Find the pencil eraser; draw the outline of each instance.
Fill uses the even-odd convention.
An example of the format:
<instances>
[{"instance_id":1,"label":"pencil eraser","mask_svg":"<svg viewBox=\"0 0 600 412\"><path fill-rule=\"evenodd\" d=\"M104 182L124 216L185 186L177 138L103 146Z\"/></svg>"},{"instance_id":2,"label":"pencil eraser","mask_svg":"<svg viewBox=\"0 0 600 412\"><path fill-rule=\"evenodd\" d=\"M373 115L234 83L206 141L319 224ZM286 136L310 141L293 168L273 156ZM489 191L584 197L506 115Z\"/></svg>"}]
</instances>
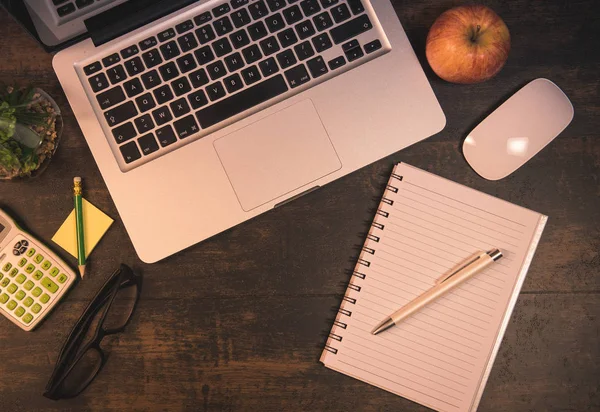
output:
<instances>
[{"instance_id":1,"label":"pencil eraser","mask_svg":"<svg viewBox=\"0 0 600 412\"><path fill-rule=\"evenodd\" d=\"M75 182L73 183L81 183L82 180L81 177L74 177L73 181Z\"/></svg>"}]
</instances>

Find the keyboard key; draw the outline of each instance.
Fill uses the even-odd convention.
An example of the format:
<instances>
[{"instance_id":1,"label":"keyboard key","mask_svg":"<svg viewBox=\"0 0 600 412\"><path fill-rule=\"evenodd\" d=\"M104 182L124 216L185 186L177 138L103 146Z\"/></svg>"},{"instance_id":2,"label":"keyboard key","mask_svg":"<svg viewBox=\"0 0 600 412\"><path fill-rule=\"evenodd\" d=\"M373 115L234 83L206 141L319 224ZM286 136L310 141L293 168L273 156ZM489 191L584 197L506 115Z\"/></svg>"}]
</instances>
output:
<instances>
[{"instance_id":1,"label":"keyboard key","mask_svg":"<svg viewBox=\"0 0 600 412\"><path fill-rule=\"evenodd\" d=\"M123 84L123 87L128 97L133 97L144 91L143 87L139 79L135 78L129 81L128 81ZM142 79L144 76L143 74Z\"/></svg>"},{"instance_id":2,"label":"keyboard key","mask_svg":"<svg viewBox=\"0 0 600 412\"><path fill-rule=\"evenodd\" d=\"M213 101L225 96L226 93L221 82L216 82L206 87L206 91L211 101Z\"/></svg>"},{"instance_id":3,"label":"keyboard key","mask_svg":"<svg viewBox=\"0 0 600 412\"><path fill-rule=\"evenodd\" d=\"M232 0L230 3L234 9L236 9L248 4L249 0Z\"/></svg>"},{"instance_id":4,"label":"keyboard key","mask_svg":"<svg viewBox=\"0 0 600 412\"><path fill-rule=\"evenodd\" d=\"M114 64L115 64L121 60L119 54L115 53L112 54L102 59L102 64L103 62L104 67L108 67Z\"/></svg>"},{"instance_id":5,"label":"keyboard key","mask_svg":"<svg viewBox=\"0 0 600 412\"><path fill-rule=\"evenodd\" d=\"M300 5L306 17L313 15L321 10L321 8L317 0L305 0L300 3Z\"/></svg>"},{"instance_id":6,"label":"keyboard key","mask_svg":"<svg viewBox=\"0 0 600 412\"><path fill-rule=\"evenodd\" d=\"M28 298L27 296L23 302L23 305L26 307L30 307L33 303L34 302L32 298L28 296Z\"/></svg>"},{"instance_id":7,"label":"keyboard key","mask_svg":"<svg viewBox=\"0 0 600 412\"><path fill-rule=\"evenodd\" d=\"M289 90L282 75L276 75L266 80L207 107L196 112L196 116L202 128L207 128L275 97Z\"/></svg>"},{"instance_id":8,"label":"keyboard key","mask_svg":"<svg viewBox=\"0 0 600 412\"><path fill-rule=\"evenodd\" d=\"M174 122L174 126L176 131L177 136L181 139L183 139L199 131L199 128L195 120L193 115L188 116Z\"/></svg>"},{"instance_id":9,"label":"keyboard key","mask_svg":"<svg viewBox=\"0 0 600 412\"><path fill-rule=\"evenodd\" d=\"M158 34L157 37L160 42L163 42L172 39L176 35L175 31L171 28L168 29Z\"/></svg>"},{"instance_id":10,"label":"keyboard key","mask_svg":"<svg viewBox=\"0 0 600 412\"><path fill-rule=\"evenodd\" d=\"M0 303L5 304L9 299L9 295L8 295L5 293L4 293L0 295Z\"/></svg>"},{"instance_id":11,"label":"keyboard key","mask_svg":"<svg viewBox=\"0 0 600 412\"><path fill-rule=\"evenodd\" d=\"M361 13L365 10L361 2L361 0L348 0L348 4L353 14L356 15Z\"/></svg>"},{"instance_id":12,"label":"keyboard key","mask_svg":"<svg viewBox=\"0 0 600 412\"><path fill-rule=\"evenodd\" d=\"M50 275L54 277L59 274L59 269L57 267L53 267L50 271Z\"/></svg>"},{"instance_id":13,"label":"keyboard key","mask_svg":"<svg viewBox=\"0 0 600 412\"><path fill-rule=\"evenodd\" d=\"M367 14L364 14L354 19L334 28L330 32L331 36L335 44L341 43L371 29L372 25Z\"/></svg>"},{"instance_id":14,"label":"keyboard key","mask_svg":"<svg viewBox=\"0 0 600 412\"><path fill-rule=\"evenodd\" d=\"M42 293L42 289L38 287L35 287L32 292L31 292L34 297L39 297Z\"/></svg>"},{"instance_id":15,"label":"keyboard key","mask_svg":"<svg viewBox=\"0 0 600 412\"><path fill-rule=\"evenodd\" d=\"M103 113L109 126L114 126L123 122L133 117L138 114L137 110L133 102L129 101L125 103L111 109Z\"/></svg>"},{"instance_id":16,"label":"keyboard key","mask_svg":"<svg viewBox=\"0 0 600 412\"><path fill-rule=\"evenodd\" d=\"M283 9L283 14L287 23L291 25L300 21L303 17L299 7L296 5L294 5L284 10Z\"/></svg>"},{"instance_id":17,"label":"keyboard key","mask_svg":"<svg viewBox=\"0 0 600 412\"><path fill-rule=\"evenodd\" d=\"M139 49L137 45L132 45L120 51L121 58L126 59L138 53L139 51Z\"/></svg>"},{"instance_id":18,"label":"keyboard key","mask_svg":"<svg viewBox=\"0 0 600 412\"><path fill-rule=\"evenodd\" d=\"M257 2L253 3L248 7L251 15L252 15L253 19L257 20L260 19L268 14L268 11L266 6L264 2L262 0Z\"/></svg>"},{"instance_id":19,"label":"keyboard key","mask_svg":"<svg viewBox=\"0 0 600 412\"><path fill-rule=\"evenodd\" d=\"M27 259L23 258L21 258L18 263L19 268L20 267L22 267L27 263Z\"/></svg>"},{"instance_id":20,"label":"keyboard key","mask_svg":"<svg viewBox=\"0 0 600 412\"><path fill-rule=\"evenodd\" d=\"M212 46L214 50L216 55L219 57L223 56L231 52L232 50L231 44L227 38L222 38L212 43Z\"/></svg>"},{"instance_id":21,"label":"keyboard key","mask_svg":"<svg viewBox=\"0 0 600 412\"><path fill-rule=\"evenodd\" d=\"M117 65L107 70L107 74L112 84L115 84L120 82L126 79L128 77L127 76L124 69L122 65Z\"/></svg>"},{"instance_id":22,"label":"keyboard key","mask_svg":"<svg viewBox=\"0 0 600 412\"><path fill-rule=\"evenodd\" d=\"M68 3L67 5L61 6L56 9L57 10L57 14L61 17L63 17L75 11L76 10L74 5L72 3Z\"/></svg>"},{"instance_id":23,"label":"keyboard key","mask_svg":"<svg viewBox=\"0 0 600 412\"><path fill-rule=\"evenodd\" d=\"M204 69L200 69L195 71L189 75L189 78L194 88L198 88L203 86L209 82L209 80L205 70Z\"/></svg>"},{"instance_id":24,"label":"keyboard key","mask_svg":"<svg viewBox=\"0 0 600 412\"><path fill-rule=\"evenodd\" d=\"M349 42L342 45L342 48L349 62L353 61L363 56L364 53L357 40L353 40Z\"/></svg>"},{"instance_id":25,"label":"keyboard key","mask_svg":"<svg viewBox=\"0 0 600 412\"><path fill-rule=\"evenodd\" d=\"M192 54L186 54L176 60L178 66L181 72L182 73L186 73L196 68L197 64Z\"/></svg>"},{"instance_id":26,"label":"keyboard key","mask_svg":"<svg viewBox=\"0 0 600 412\"><path fill-rule=\"evenodd\" d=\"M194 23L190 20L186 20L188 21L185 21L176 25L175 28L178 34L181 34L192 29L194 27Z\"/></svg>"},{"instance_id":27,"label":"keyboard key","mask_svg":"<svg viewBox=\"0 0 600 412\"><path fill-rule=\"evenodd\" d=\"M184 53L197 47L198 45L196 38L193 33L188 33L178 38L177 41L180 47L182 52L184 52Z\"/></svg>"},{"instance_id":28,"label":"keyboard key","mask_svg":"<svg viewBox=\"0 0 600 412\"><path fill-rule=\"evenodd\" d=\"M289 83L291 88L297 87L309 81L310 77L304 65L300 64L284 72L285 75Z\"/></svg>"},{"instance_id":29,"label":"keyboard key","mask_svg":"<svg viewBox=\"0 0 600 412\"><path fill-rule=\"evenodd\" d=\"M213 18L212 17L211 13L207 11L208 12L201 13L201 14L194 17L194 23L199 26L211 20Z\"/></svg>"},{"instance_id":30,"label":"keyboard key","mask_svg":"<svg viewBox=\"0 0 600 412\"><path fill-rule=\"evenodd\" d=\"M346 4L343 3L331 9L330 11L336 23L339 23L351 17L350 12Z\"/></svg>"},{"instance_id":31,"label":"keyboard key","mask_svg":"<svg viewBox=\"0 0 600 412\"><path fill-rule=\"evenodd\" d=\"M75 3L77 7L78 8L80 9L90 5L94 3L94 0L76 0Z\"/></svg>"},{"instance_id":32,"label":"keyboard key","mask_svg":"<svg viewBox=\"0 0 600 412\"><path fill-rule=\"evenodd\" d=\"M224 3L212 9L212 11L215 17L218 17L223 15L229 12L231 9L229 5L230 4Z\"/></svg>"},{"instance_id":33,"label":"keyboard key","mask_svg":"<svg viewBox=\"0 0 600 412\"><path fill-rule=\"evenodd\" d=\"M124 144L119 147L124 160L126 163L130 163L134 161L140 159L141 155L135 141Z\"/></svg>"},{"instance_id":34,"label":"keyboard key","mask_svg":"<svg viewBox=\"0 0 600 412\"><path fill-rule=\"evenodd\" d=\"M215 58L211 48L209 46L205 46L195 51L194 52L197 60L200 65L204 65L210 62Z\"/></svg>"},{"instance_id":35,"label":"keyboard key","mask_svg":"<svg viewBox=\"0 0 600 412\"><path fill-rule=\"evenodd\" d=\"M327 67L324 60L322 56L318 56L314 58L307 61L307 65L310 72L313 78L317 78L327 73L328 71Z\"/></svg>"},{"instance_id":36,"label":"keyboard key","mask_svg":"<svg viewBox=\"0 0 600 412\"><path fill-rule=\"evenodd\" d=\"M231 19L236 28L239 28L248 24L251 22L251 18L246 9L241 9L231 14Z\"/></svg>"},{"instance_id":37,"label":"keyboard key","mask_svg":"<svg viewBox=\"0 0 600 412\"><path fill-rule=\"evenodd\" d=\"M205 93L201 90L195 92L188 95L188 99L193 109L197 109L207 104L208 102L207 98L205 94Z\"/></svg>"},{"instance_id":38,"label":"keyboard key","mask_svg":"<svg viewBox=\"0 0 600 412\"><path fill-rule=\"evenodd\" d=\"M159 66L159 71L163 80L167 81L171 80L175 78L179 75L179 72L174 62L170 62L160 67Z\"/></svg>"},{"instance_id":39,"label":"keyboard key","mask_svg":"<svg viewBox=\"0 0 600 412\"><path fill-rule=\"evenodd\" d=\"M327 8L332 6L338 3L339 0L320 0L321 4L323 8Z\"/></svg>"},{"instance_id":40,"label":"keyboard key","mask_svg":"<svg viewBox=\"0 0 600 412\"><path fill-rule=\"evenodd\" d=\"M270 16L265 19L265 22L270 32L273 33L282 29L285 27L285 23L281 14L277 13L275 14Z\"/></svg>"},{"instance_id":41,"label":"keyboard key","mask_svg":"<svg viewBox=\"0 0 600 412\"><path fill-rule=\"evenodd\" d=\"M212 80L215 80L225 75L226 71L225 67L221 61L217 61L207 66L207 71L209 75Z\"/></svg>"},{"instance_id":42,"label":"keyboard key","mask_svg":"<svg viewBox=\"0 0 600 412\"><path fill-rule=\"evenodd\" d=\"M230 35L230 39L232 43L234 48L238 49L250 43L250 40L245 30L242 29Z\"/></svg>"},{"instance_id":43,"label":"keyboard key","mask_svg":"<svg viewBox=\"0 0 600 412\"><path fill-rule=\"evenodd\" d=\"M35 266L32 264L28 264L25 268L25 272L29 274L33 273L34 269L35 271Z\"/></svg>"},{"instance_id":44,"label":"keyboard key","mask_svg":"<svg viewBox=\"0 0 600 412\"><path fill-rule=\"evenodd\" d=\"M50 300L50 296L49 295L44 293L41 297L40 295L40 302L44 304L48 302Z\"/></svg>"},{"instance_id":45,"label":"keyboard key","mask_svg":"<svg viewBox=\"0 0 600 412\"><path fill-rule=\"evenodd\" d=\"M296 32L297 32L300 39L305 39L315 34L315 29L313 25L310 20L307 20L300 23L295 26Z\"/></svg>"},{"instance_id":46,"label":"keyboard key","mask_svg":"<svg viewBox=\"0 0 600 412\"><path fill-rule=\"evenodd\" d=\"M271 36L263 40L259 43L264 55L267 56L277 52L281 49L275 37Z\"/></svg>"},{"instance_id":47,"label":"keyboard key","mask_svg":"<svg viewBox=\"0 0 600 412\"><path fill-rule=\"evenodd\" d=\"M201 44L205 44L211 41L216 38L214 31L210 25L204 25L195 31L196 35L198 38Z\"/></svg>"},{"instance_id":48,"label":"keyboard key","mask_svg":"<svg viewBox=\"0 0 600 412\"><path fill-rule=\"evenodd\" d=\"M266 77L279 71L279 68L274 58L271 57L271 58L264 60L259 63L259 67L263 76Z\"/></svg>"},{"instance_id":49,"label":"keyboard key","mask_svg":"<svg viewBox=\"0 0 600 412\"><path fill-rule=\"evenodd\" d=\"M170 100L174 97L172 92L169 86L168 85L164 85L154 90L154 95L158 104L162 104L165 103Z\"/></svg>"},{"instance_id":50,"label":"keyboard key","mask_svg":"<svg viewBox=\"0 0 600 412\"><path fill-rule=\"evenodd\" d=\"M96 97L101 109L106 109L112 106L125 100L125 95L120 85L99 94Z\"/></svg>"},{"instance_id":51,"label":"keyboard key","mask_svg":"<svg viewBox=\"0 0 600 412\"><path fill-rule=\"evenodd\" d=\"M115 138L115 141L119 144L131 139L137 135L132 123L128 122L112 130L113 137Z\"/></svg>"},{"instance_id":52,"label":"keyboard key","mask_svg":"<svg viewBox=\"0 0 600 412\"><path fill-rule=\"evenodd\" d=\"M184 94L185 94L191 90L191 87L189 82L186 77L180 77L180 78L172 82L171 83L171 87L172 87L174 91L176 96L180 96ZM224 66L223 69L224 71Z\"/></svg>"},{"instance_id":53,"label":"keyboard key","mask_svg":"<svg viewBox=\"0 0 600 412\"><path fill-rule=\"evenodd\" d=\"M242 80L238 74L233 74L233 75L226 77L223 81L228 92L232 93L242 88L243 86Z\"/></svg>"},{"instance_id":54,"label":"keyboard key","mask_svg":"<svg viewBox=\"0 0 600 412\"><path fill-rule=\"evenodd\" d=\"M156 130L156 136L159 142L162 147L165 147L177 141L177 139L173 131L171 126L168 125Z\"/></svg>"},{"instance_id":55,"label":"keyboard key","mask_svg":"<svg viewBox=\"0 0 600 412\"><path fill-rule=\"evenodd\" d=\"M39 264L44 260L44 256L40 254L37 254L34 259L35 262Z\"/></svg>"},{"instance_id":56,"label":"keyboard key","mask_svg":"<svg viewBox=\"0 0 600 412\"><path fill-rule=\"evenodd\" d=\"M25 309L23 307L20 306L15 310L14 314L15 312L16 317L20 318L25 312Z\"/></svg>"},{"instance_id":57,"label":"keyboard key","mask_svg":"<svg viewBox=\"0 0 600 412\"><path fill-rule=\"evenodd\" d=\"M268 34L265 25L260 21L251 25L247 28L251 38L255 41L260 39L264 37Z\"/></svg>"},{"instance_id":58,"label":"keyboard key","mask_svg":"<svg viewBox=\"0 0 600 412\"><path fill-rule=\"evenodd\" d=\"M68 278L67 277L64 273L62 273L58 276L57 280L59 283L64 284Z\"/></svg>"},{"instance_id":59,"label":"keyboard key","mask_svg":"<svg viewBox=\"0 0 600 412\"><path fill-rule=\"evenodd\" d=\"M143 136L138 139L138 143L140 147L143 154L146 155L150 154L158 150L159 148L158 144L153 134L151 133L150 133Z\"/></svg>"},{"instance_id":60,"label":"keyboard key","mask_svg":"<svg viewBox=\"0 0 600 412\"><path fill-rule=\"evenodd\" d=\"M10 283L10 279L6 277L7 278L4 278L0 284L0 286L6 287Z\"/></svg>"},{"instance_id":61,"label":"keyboard key","mask_svg":"<svg viewBox=\"0 0 600 412\"><path fill-rule=\"evenodd\" d=\"M296 54L300 60L304 60L311 57L315 54L314 50L311 45L308 41L299 44L293 47L296 53Z\"/></svg>"},{"instance_id":62,"label":"keyboard key","mask_svg":"<svg viewBox=\"0 0 600 412\"><path fill-rule=\"evenodd\" d=\"M282 47L286 48L294 44L298 41L298 39L293 29L289 28L279 33L278 34L277 36Z\"/></svg>"},{"instance_id":63,"label":"keyboard key","mask_svg":"<svg viewBox=\"0 0 600 412\"><path fill-rule=\"evenodd\" d=\"M34 283L30 280L27 280L27 282L25 282L24 286L23 286L25 290L29 291L34 287Z\"/></svg>"},{"instance_id":64,"label":"keyboard key","mask_svg":"<svg viewBox=\"0 0 600 412\"><path fill-rule=\"evenodd\" d=\"M228 70L231 72L235 71L243 67L244 66L244 62L240 54L236 52L226 57L225 58L224 60Z\"/></svg>"},{"instance_id":65,"label":"keyboard key","mask_svg":"<svg viewBox=\"0 0 600 412\"><path fill-rule=\"evenodd\" d=\"M252 66L242 70L242 76L244 80L247 85L250 85L257 82L261 79L261 76L257 67L258 66Z\"/></svg>"},{"instance_id":66,"label":"keyboard key","mask_svg":"<svg viewBox=\"0 0 600 412\"><path fill-rule=\"evenodd\" d=\"M175 117L180 117L188 113L190 110L189 106L187 102L184 98L182 98L170 103L170 107L172 112Z\"/></svg>"},{"instance_id":67,"label":"keyboard key","mask_svg":"<svg viewBox=\"0 0 600 412\"><path fill-rule=\"evenodd\" d=\"M15 299L19 301L23 300L23 299L26 295L24 291L23 290L19 290L15 295Z\"/></svg>"},{"instance_id":68,"label":"keyboard key","mask_svg":"<svg viewBox=\"0 0 600 412\"><path fill-rule=\"evenodd\" d=\"M26 279L27 279L25 275L21 274L20 274L16 277L15 281L19 284L20 284L24 283Z\"/></svg>"},{"instance_id":69,"label":"keyboard key","mask_svg":"<svg viewBox=\"0 0 600 412\"><path fill-rule=\"evenodd\" d=\"M153 129L155 126L153 121L149 114L147 114L142 116L135 119L134 122L139 133L142 134L147 132Z\"/></svg>"},{"instance_id":70,"label":"keyboard key","mask_svg":"<svg viewBox=\"0 0 600 412\"><path fill-rule=\"evenodd\" d=\"M283 69L293 66L297 62L296 58L294 54L291 50L285 50L276 56L280 66Z\"/></svg>"},{"instance_id":71,"label":"keyboard key","mask_svg":"<svg viewBox=\"0 0 600 412\"><path fill-rule=\"evenodd\" d=\"M373 41L368 43L364 45L364 48L367 54L371 53L381 48L382 46L380 41L379 40L375 40Z\"/></svg>"},{"instance_id":72,"label":"keyboard key","mask_svg":"<svg viewBox=\"0 0 600 412\"><path fill-rule=\"evenodd\" d=\"M158 51L158 49L152 49L142 54L142 57L145 63L147 68L151 68L158 65L159 64L163 61Z\"/></svg>"},{"instance_id":73,"label":"keyboard key","mask_svg":"<svg viewBox=\"0 0 600 412\"><path fill-rule=\"evenodd\" d=\"M125 62L125 67L127 71L130 76L134 76L138 74L144 70L144 67L140 57L136 57L132 59Z\"/></svg>"},{"instance_id":74,"label":"keyboard key","mask_svg":"<svg viewBox=\"0 0 600 412\"><path fill-rule=\"evenodd\" d=\"M329 61L328 64L329 68L332 70L336 69L346 64L345 58L343 56L339 56Z\"/></svg>"},{"instance_id":75,"label":"keyboard key","mask_svg":"<svg viewBox=\"0 0 600 412\"><path fill-rule=\"evenodd\" d=\"M25 324L29 324L33 319L33 316L31 314L27 313L22 319Z\"/></svg>"},{"instance_id":76,"label":"keyboard key","mask_svg":"<svg viewBox=\"0 0 600 412\"><path fill-rule=\"evenodd\" d=\"M34 304L31 310L32 312L36 314L39 313L42 307L38 304L36 304L38 303Z\"/></svg>"},{"instance_id":77,"label":"keyboard key","mask_svg":"<svg viewBox=\"0 0 600 412\"><path fill-rule=\"evenodd\" d=\"M332 43L327 33L323 33L314 37L312 40L314 46L317 52L321 52L332 47Z\"/></svg>"},{"instance_id":78,"label":"keyboard key","mask_svg":"<svg viewBox=\"0 0 600 412\"><path fill-rule=\"evenodd\" d=\"M250 64L259 60L263 57L257 45L252 45L242 50L242 53L247 64Z\"/></svg>"},{"instance_id":79,"label":"keyboard key","mask_svg":"<svg viewBox=\"0 0 600 412\"><path fill-rule=\"evenodd\" d=\"M332 22L331 18L327 12L322 12L324 13L319 14L313 18L314 25L315 25L318 31L322 31L327 29L331 27L333 24L333 20Z\"/></svg>"},{"instance_id":80,"label":"keyboard key","mask_svg":"<svg viewBox=\"0 0 600 412\"><path fill-rule=\"evenodd\" d=\"M152 97L151 93L147 93L145 94L140 96L135 99L137 105L139 109L139 112L142 113L147 111L155 107L157 105Z\"/></svg>"},{"instance_id":81,"label":"keyboard key","mask_svg":"<svg viewBox=\"0 0 600 412\"><path fill-rule=\"evenodd\" d=\"M37 270L36 270L33 275L33 277L35 280L39 280L43 277L43 273L41 271Z\"/></svg>"},{"instance_id":82,"label":"keyboard key","mask_svg":"<svg viewBox=\"0 0 600 412\"><path fill-rule=\"evenodd\" d=\"M14 294L17 290L18 288L16 284L12 283L7 289L7 290L10 294Z\"/></svg>"},{"instance_id":83,"label":"keyboard key","mask_svg":"<svg viewBox=\"0 0 600 412\"><path fill-rule=\"evenodd\" d=\"M150 37L140 42L139 45L142 51L146 50L157 45L157 41L155 37Z\"/></svg>"},{"instance_id":84,"label":"keyboard key","mask_svg":"<svg viewBox=\"0 0 600 412\"><path fill-rule=\"evenodd\" d=\"M267 3L271 12L274 12L283 8L287 5L286 4L284 0L267 0Z\"/></svg>"},{"instance_id":85,"label":"keyboard key","mask_svg":"<svg viewBox=\"0 0 600 412\"><path fill-rule=\"evenodd\" d=\"M100 70L101 68L100 62L95 62L88 65L83 68L84 72L86 75L90 75Z\"/></svg>"},{"instance_id":86,"label":"keyboard key","mask_svg":"<svg viewBox=\"0 0 600 412\"><path fill-rule=\"evenodd\" d=\"M180 53L180 51L175 41L171 41L169 42L164 44L160 46L160 49L163 56L165 60L168 60L178 56Z\"/></svg>"},{"instance_id":87,"label":"keyboard key","mask_svg":"<svg viewBox=\"0 0 600 412\"><path fill-rule=\"evenodd\" d=\"M108 87L109 85L108 81L106 77L103 73L100 73L96 75L89 78L88 80L93 91L97 92L104 89Z\"/></svg>"},{"instance_id":88,"label":"keyboard key","mask_svg":"<svg viewBox=\"0 0 600 412\"><path fill-rule=\"evenodd\" d=\"M32 257L35 253L36 252L34 248L29 248L28 252L27 250L27 255L28 257Z\"/></svg>"}]
</instances>

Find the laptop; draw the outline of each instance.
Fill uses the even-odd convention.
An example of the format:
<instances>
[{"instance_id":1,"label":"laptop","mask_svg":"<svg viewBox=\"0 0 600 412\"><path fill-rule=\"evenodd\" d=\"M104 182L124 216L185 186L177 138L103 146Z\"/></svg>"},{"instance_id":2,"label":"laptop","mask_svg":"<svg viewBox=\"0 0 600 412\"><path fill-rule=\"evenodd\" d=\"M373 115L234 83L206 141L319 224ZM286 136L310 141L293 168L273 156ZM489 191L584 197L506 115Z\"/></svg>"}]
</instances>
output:
<instances>
[{"instance_id":1,"label":"laptop","mask_svg":"<svg viewBox=\"0 0 600 412\"><path fill-rule=\"evenodd\" d=\"M150 264L292 200L442 130L446 120L389 0L127 0L25 0L32 24L23 23L43 42L52 32L53 38L70 42L68 47L46 44L61 49L54 57L52 64L140 259ZM71 39L62 36L74 27ZM53 12L44 14L42 4Z\"/></svg>"}]
</instances>

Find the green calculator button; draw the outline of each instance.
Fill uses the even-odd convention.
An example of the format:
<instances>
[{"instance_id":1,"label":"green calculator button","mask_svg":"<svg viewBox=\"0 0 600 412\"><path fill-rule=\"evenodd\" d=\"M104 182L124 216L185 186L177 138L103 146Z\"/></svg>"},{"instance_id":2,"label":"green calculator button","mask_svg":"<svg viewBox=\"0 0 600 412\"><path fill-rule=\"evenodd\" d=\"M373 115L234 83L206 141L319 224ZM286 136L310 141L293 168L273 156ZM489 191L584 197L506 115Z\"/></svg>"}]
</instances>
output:
<instances>
[{"instance_id":1,"label":"green calculator button","mask_svg":"<svg viewBox=\"0 0 600 412\"><path fill-rule=\"evenodd\" d=\"M20 284L21 284L27 279L25 275L21 274L19 274L16 278L16 282Z\"/></svg>"},{"instance_id":2,"label":"green calculator button","mask_svg":"<svg viewBox=\"0 0 600 412\"><path fill-rule=\"evenodd\" d=\"M42 289L38 287L37 287L33 289L32 294L33 296L37 297L41 295L42 291Z\"/></svg>"},{"instance_id":3,"label":"green calculator button","mask_svg":"<svg viewBox=\"0 0 600 412\"><path fill-rule=\"evenodd\" d=\"M4 276L1 272L0 274L0 279L1 281Z\"/></svg>"},{"instance_id":4,"label":"green calculator button","mask_svg":"<svg viewBox=\"0 0 600 412\"><path fill-rule=\"evenodd\" d=\"M45 270L49 270L52 265L52 263L48 260L47 260L43 262L42 267Z\"/></svg>"},{"instance_id":5,"label":"green calculator button","mask_svg":"<svg viewBox=\"0 0 600 412\"><path fill-rule=\"evenodd\" d=\"M28 264L25 269L25 273L26 272L30 274L35 270L35 266L32 264Z\"/></svg>"},{"instance_id":6,"label":"green calculator button","mask_svg":"<svg viewBox=\"0 0 600 412\"><path fill-rule=\"evenodd\" d=\"M65 274L61 273L59 277L57 279L59 283L63 284L67 281L68 277Z\"/></svg>"},{"instance_id":7,"label":"green calculator button","mask_svg":"<svg viewBox=\"0 0 600 412\"><path fill-rule=\"evenodd\" d=\"M8 278L4 278L0 283L0 285L4 287L8 286L9 282L10 284L10 279Z\"/></svg>"},{"instance_id":8,"label":"green calculator button","mask_svg":"<svg viewBox=\"0 0 600 412\"><path fill-rule=\"evenodd\" d=\"M28 324L33 320L33 316L31 314L27 313L22 319L24 323Z\"/></svg>"},{"instance_id":9,"label":"green calculator button","mask_svg":"<svg viewBox=\"0 0 600 412\"><path fill-rule=\"evenodd\" d=\"M18 266L22 267L27 263L27 259L23 258L21 258L18 263Z\"/></svg>"},{"instance_id":10,"label":"green calculator button","mask_svg":"<svg viewBox=\"0 0 600 412\"><path fill-rule=\"evenodd\" d=\"M59 274L59 269L57 267L53 267L50 271L50 275L54 277Z\"/></svg>"},{"instance_id":11,"label":"green calculator button","mask_svg":"<svg viewBox=\"0 0 600 412\"><path fill-rule=\"evenodd\" d=\"M0 303L4 304L5 303L8 301L9 297L6 293L4 293L0 295Z\"/></svg>"},{"instance_id":12,"label":"green calculator button","mask_svg":"<svg viewBox=\"0 0 600 412\"><path fill-rule=\"evenodd\" d=\"M17 317L21 317L25 312L25 309L23 307L19 306L14 312Z\"/></svg>"},{"instance_id":13,"label":"green calculator button","mask_svg":"<svg viewBox=\"0 0 600 412\"><path fill-rule=\"evenodd\" d=\"M3 267L3 271L6 272L11 269L12 265L10 262L7 262Z\"/></svg>"},{"instance_id":14,"label":"green calculator button","mask_svg":"<svg viewBox=\"0 0 600 412\"><path fill-rule=\"evenodd\" d=\"M15 298L20 301L26 296L24 291L22 290L20 290L16 293Z\"/></svg>"},{"instance_id":15,"label":"green calculator button","mask_svg":"<svg viewBox=\"0 0 600 412\"><path fill-rule=\"evenodd\" d=\"M38 303L34 304L31 310L32 312L37 314L38 313L40 312L41 308L41 307Z\"/></svg>"},{"instance_id":16,"label":"green calculator button","mask_svg":"<svg viewBox=\"0 0 600 412\"><path fill-rule=\"evenodd\" d=\"M13 277L18 273L18 269L16 268L14 268L10 271L9 276Z\"/></svg>"},{"instance_id":17,"label":"green calculator button","mask_svg":"<svg viewBox=\"0 0 600 412\"><path fill-rule=\"evenodd\" d=\"M18 288L16 284L14 284L14 283L10 285L7 289L8 292L12 294L15 293Z\"/></svg>"},{"instance_id":18,"label":"green calculator button","mask_svg":"<svg viewBox=\"0 0 600 412\"><path fill-rule=\"evenodd\" d=\"M58 285L51 280L50 278L46 277L45 277L40 281L41 285L45 288L51 293L55 293L58 289Z\"/></svg>"},{"instance_id":19,"label":"green calculator button","mask_svg":"<svg viewBox=\"0 0 600 412\"><path fill-rule=\"evenodd\" d=\"M17 307L17 303L13 300L12 299L9 303L8 301L7 308L10 310L12 310L16 308Z\"/></svg>"},{"instance_id":20,"label":"green calculator button","mask_svg":"<svg viewBox=\"0 0 600 412\"><path fill-rule=\"evenodd\" d=\"M45 304L46 303L50 300L50 296L48 294L44 294L40 297L40 301Z\"/></svg>"},{"instance_id":21,"label":"green calculator button","mask_svg":"<svg viewBox=\"0 0 600 412\"><path fill-rule=\"evenodd\" d=\"M24 289L25 289L29 291L30 290L33 288L34 284L31 280L27 280L29 281L25 282L24 287L23 285Z\"/></svg>"},{"instance_id":22,"label":"green calculator button","mask_svg":"<svg viewBox=\"0 0 600 412\"><path fill-rule=\"evenodd\" d=\"M32 298L28 296L28 298L27 296L23 302L24 306L29 307L34 303L32 302L34 302Z\"/></svg>"},{"instance_id":23,"label":"green calculator button","mask_svg":"<svg viewBox=\"0 0 600 412\"><path fill-rule=\"evenodd\" d=\"M31 257L35 254L36 250L33 248L31 248L27 251L26 256Z\"/></svg>"},{"instance_id":24,"label":"green calculator button","mask_svg":"<svg viewBox=\"0 0 600 412\"><path fill-rule=\"evenodd\" d=\"M36 270L34 274L33 275L33 276L35 280L39 280L43 277L43 273L41 271L37 270Z\"/></svg>"},{"instance_id":25,"label":"green calculator button","mask_svg":"<svg viewBox=\"0 0 600 412\"><path fill-rule=\"evenodd\" d=\"M41 263L44 259L44 258L41 254L37 254L34 259L37 264Z\"/></svg>"}]
</instances>

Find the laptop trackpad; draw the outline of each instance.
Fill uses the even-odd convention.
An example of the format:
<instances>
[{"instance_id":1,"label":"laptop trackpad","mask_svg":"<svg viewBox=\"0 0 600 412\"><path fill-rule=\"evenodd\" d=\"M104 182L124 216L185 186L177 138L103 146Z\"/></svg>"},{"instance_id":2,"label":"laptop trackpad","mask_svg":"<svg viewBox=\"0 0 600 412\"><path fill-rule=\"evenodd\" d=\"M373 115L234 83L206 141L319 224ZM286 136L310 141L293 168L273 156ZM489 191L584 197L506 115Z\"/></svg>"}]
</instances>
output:
<instances>
[{"instance_id":1,"label":"laptop trackpad","mask_svg":"<svg viewBox=\"0 0 600 412\"><path fill-rule=\"evenodd\" d=\"M243 210L248 211L273 200L285 201L285 195L301 187L312 188L310 183L341 168L341 163L311 100L305 100L214 141L214 146L227 174Z\"/></svg>"}]
</instances>

